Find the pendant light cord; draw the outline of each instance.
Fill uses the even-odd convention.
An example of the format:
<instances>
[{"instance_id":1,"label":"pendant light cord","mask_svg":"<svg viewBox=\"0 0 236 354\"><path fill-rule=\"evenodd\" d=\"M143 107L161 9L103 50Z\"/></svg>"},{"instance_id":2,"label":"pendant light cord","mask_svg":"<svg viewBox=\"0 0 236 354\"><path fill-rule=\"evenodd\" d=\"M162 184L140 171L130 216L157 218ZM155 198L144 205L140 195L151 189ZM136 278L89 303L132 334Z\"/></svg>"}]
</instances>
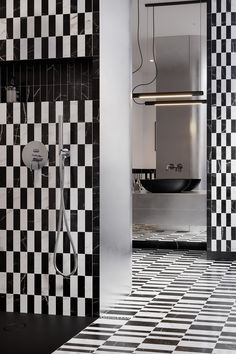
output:
<instances>
[{"instance_id":1,"label":"pendant light cord","mask_svg":"<svg viewBox=\"0 0 236 354\"><path fill-rule=\"evenodd\" d=\"M143 86L147 86L152 84L152 83L156 81L158 74L158 69L156 57L155 48L155 7L153 7L153 22L153 30L152 47L152 52L153 60L155 67L155 74L154 78L150 81L149 82L136 85L133 89L132 92L134 95L134 91L138 88ZM136 104L143 105L145 105L145 103L142 103L138 102L134 97L133 100Z\"/></svg>"},{"instance_id":2,"label":"pendant light cord","mask_svg":"<svg viewBox=\"0 0 236 354\"><path fill-rule=\"evenodd\" d=\"M142 67L143 65L143 56L141 47L140 42L140 0L138 0L138 12L137 29L137 43L139 51L140 56L140 60L141 60L140 64L137 69L133 71L133 74L137 73Z\"/></svg>"}]
</instances>

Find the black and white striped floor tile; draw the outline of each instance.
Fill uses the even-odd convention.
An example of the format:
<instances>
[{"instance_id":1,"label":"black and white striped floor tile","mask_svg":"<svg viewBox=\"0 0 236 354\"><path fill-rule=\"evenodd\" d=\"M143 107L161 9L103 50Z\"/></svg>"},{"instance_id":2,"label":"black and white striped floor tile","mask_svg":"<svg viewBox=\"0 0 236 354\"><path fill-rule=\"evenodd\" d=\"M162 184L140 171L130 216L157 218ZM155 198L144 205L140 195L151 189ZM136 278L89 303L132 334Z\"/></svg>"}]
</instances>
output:
<instances>
[{"instance_id":1,"label":"black and white striped floor tile","mask_svg":"<svg viewBox=\"0 0 236 354\"><path fill-rule=\"evenodd\" d=\"M56 351L54 354L94 353L99 354L118 353L122 354L131 353L149 354L153 353L168 354L204 353L221 354L234 354L236 350L236 262L207 260L205 252L197 251L149 250L135 250L133 256L133 292L119 304L105 313L103 317L96 321Z\"/></svg>"},{"instance_id":2,"label":"black and white striped floor tile","mask_svg":"<svg viewBox=\"0 0 236 354\"><path fill-rule=\"evenodd\" d=\"M157 230L146 230L145 228L139 230L133 231L133 240L138 241L149 241L170 242L186 242L190 243L201 242L206 242L207 240L206 230L196 231L189 231Z\"/></svg>"}]
</instances>

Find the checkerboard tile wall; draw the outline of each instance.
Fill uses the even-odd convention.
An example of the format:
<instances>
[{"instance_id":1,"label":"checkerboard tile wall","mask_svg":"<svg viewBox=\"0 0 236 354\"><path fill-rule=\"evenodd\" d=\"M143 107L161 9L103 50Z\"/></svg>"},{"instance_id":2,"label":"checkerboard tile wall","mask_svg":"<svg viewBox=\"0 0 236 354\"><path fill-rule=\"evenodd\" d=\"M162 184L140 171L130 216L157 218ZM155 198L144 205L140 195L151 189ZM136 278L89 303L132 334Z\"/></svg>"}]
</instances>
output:
<instances>
[{"instance_id":1,"label":"checkerboard tile wall","mask_svg":"<svg viewBox=\"0 0 236 354\"><path fill-rule=\"evenodd\" d=\"M223 253L228 252L236 252L236 147L235 149L236 139L236 70L235 62L236 56L236 24L235 20L236 16L236 6L235 1L223 0L212 0L208 2L208 85L208 155L209 163L208 180L209 184L208 195L208 247L209 251Z\"/></svg>"},{"instance_id":2,"label":"checkerboard tile wall","mask_svg":"<svg viewBox=\"0 0 236 354\"><path fill-rule=\"evenodd\" d=\"M35 59L60 58L81 57L94 55L97 50L97 36L98 26L97 22L98 0L70 0L66 1L62 0L1 0L0 5L0 60L20 60Z\"/></svg>"},{"instance_id":3,"label":"checkerboard tile wall","mask_svg":"<svg viewBox=\"0 0 236 354\"><path fill-rule=\"evenodd\" d=\"M98 126L97 122L98 108L97 101L85 101L0 104L0 310L20 312L87 316L96 315L98 311L98 241L97 208L98 181L96 164L98 147ZM52 263L60 198L58 157L57 142L57 118L61 113L64 117L64 144L71 149L71 157L68 165L65 169L65 202L70 226L78 253L79 267L78 273L69 279L64 279L56 274ZM43 141L49 152L49 161L47 166L40 171L32 172L24 166L21 157L22 148L32 140ZM59 245L58 263L66 273L72 266L72 252L65 232Z\"/></svg>"}]
</instances>

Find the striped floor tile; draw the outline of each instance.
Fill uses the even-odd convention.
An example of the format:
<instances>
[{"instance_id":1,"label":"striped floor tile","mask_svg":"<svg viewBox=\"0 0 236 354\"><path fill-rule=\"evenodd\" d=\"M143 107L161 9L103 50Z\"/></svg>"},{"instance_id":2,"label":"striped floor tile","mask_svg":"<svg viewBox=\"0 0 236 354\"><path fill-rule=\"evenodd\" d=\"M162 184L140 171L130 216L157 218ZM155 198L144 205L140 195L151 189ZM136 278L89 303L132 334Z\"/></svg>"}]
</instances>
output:
<instances>
[{"instance_id":1,"label":"striped floor tile","mask_svg":"<svg viewBox=\"0 0 236 354\"><path fill-rule=\"evenodd\" d=\"M104 315L56 351L54 354L91 353L99 354L126 353L149 354L153 353L168 354L189 354L193 353L232 354L236 353L236 262L231 262L207 260L205 251L144 250L136 249L133 255L133 289L131 294L112 309L108 309Z\"/></svg>"}]
</instances>

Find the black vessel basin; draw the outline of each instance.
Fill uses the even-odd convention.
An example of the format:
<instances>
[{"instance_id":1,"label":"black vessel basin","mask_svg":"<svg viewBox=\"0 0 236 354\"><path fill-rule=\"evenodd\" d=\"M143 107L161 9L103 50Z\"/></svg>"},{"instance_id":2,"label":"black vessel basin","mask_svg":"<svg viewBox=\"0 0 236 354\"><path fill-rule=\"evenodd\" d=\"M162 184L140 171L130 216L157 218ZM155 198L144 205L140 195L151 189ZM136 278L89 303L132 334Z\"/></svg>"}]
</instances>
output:
<instances>
[{"instance_id":1,"label":"black vessel basin","mask_svg":"<svg viewBox=\"0 0 236 354\"><path fill-rule=\"evenodd\" d=\"M200 184L201 180L202 179L189 179L189 184L187 188L186 187L185 191L192 191L194 189Z\"/></svg>"},{"instance_id":2,"label":"black vessel basin","mask_svg":"<svg viewBox=\"0 0 236 354\"><path fill-rule=\"evenodd\" d=\"M148 191L154 193L179 193L185 191L190 191L196 187L200 182L202 180L196 179L155 179L151 180L145 179L146 180L141 180L141 183L144 188Z\"/></svg>"}]
</instances>

